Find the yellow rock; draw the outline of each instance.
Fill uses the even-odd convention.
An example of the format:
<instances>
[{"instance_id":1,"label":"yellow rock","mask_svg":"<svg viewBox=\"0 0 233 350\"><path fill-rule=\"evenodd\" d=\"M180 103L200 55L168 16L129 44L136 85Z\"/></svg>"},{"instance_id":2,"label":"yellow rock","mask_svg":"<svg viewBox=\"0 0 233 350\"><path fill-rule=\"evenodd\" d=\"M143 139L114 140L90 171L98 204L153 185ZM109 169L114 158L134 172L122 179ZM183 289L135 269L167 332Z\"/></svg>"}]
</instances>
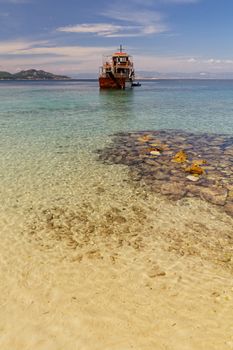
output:
<instances>
[{"instance_id":1,"label":"yellow rock","mask_svg":"<svg viewBox=\"0 0 233 350\"><path fill-rule=\"evenodd\" d=\"M150 146L154 147L160 151L162 151L160 152L167 150L165 151L169 150L169 148L167 144L155 143L150 143Z\"/></svg>"},{"instance_id":2,"label":"yellow rock","mask_svg":"<svg viewBox=\"0 0 233 350\"><path fill-rule=\"evenodd\" d=\"M199 160L194 160L193 163L194 164L198 166L201 165L207 164L207 161L203 159L197 159Z\"/></svg>"},{"instance_id":3,"label":"yellow rock","mask_svg":"<svg viewBox=\"0 0 233 350\"><path fill-rule=\"evenodd\" d=\"M183 163L187 161L187 154L182 150L180 151L173 157L172 162L181 163Z\"/></svg>"},{"instance_id":4,"label":"yellow rock","mask_svg":"<svg viewBox=\"0 0 233 350\"><path fill-rule=\"evenodd\" d=\"M149 135L144 135L140 137L139 136L138 141L143 142L148 142L151 138L151 136Z\"/></svg>"},{"instance_id":5,"label":"yellow rock","mask_svg":"<svg viewBox=\"0 0 233 350\"><path fill-rule=\"evenodd\" d=\"M186 168L185 171L186 172L187 172L194 175L195 176L201 175L205 172L204 171L200 166L193 163L191 166Z\"/></svg>"}]
</instances>

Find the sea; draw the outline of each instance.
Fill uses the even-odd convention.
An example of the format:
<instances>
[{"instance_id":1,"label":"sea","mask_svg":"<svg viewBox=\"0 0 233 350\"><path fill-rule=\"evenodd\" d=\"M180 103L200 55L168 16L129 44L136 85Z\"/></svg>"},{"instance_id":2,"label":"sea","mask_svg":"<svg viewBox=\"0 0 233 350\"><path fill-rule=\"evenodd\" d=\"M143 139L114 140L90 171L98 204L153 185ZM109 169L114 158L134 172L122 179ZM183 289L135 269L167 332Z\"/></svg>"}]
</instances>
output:
<instances>
[{"instance_id":1,"label":"sea","mask_svg":"<svg viewBox=\"0 0 233 350\"><path fill-rule=\"evenodd\" d=\"M78 207L87 207L88 215L95 215L96 221L101 221L103 211L115 207L130 206L135 199L133 192L135 190L130 181L127 167L115 164L109 165L99 161L97 151L111 144L113 134L149 130L180 130L184 132L233 135L233 80L155 80L141 82L141 86L130 90L108 91L99 91L98 81L5 82L0 82L0 186L1 210L0 227L7 237L18 232L22 235L27 235L29 230L42 230L39 223L44 220L44 216L55 207L68 212Z\"/></svg>"},{"instance_id":2,"label":"sea","mask_svg":"<svg viewBox=\"0 0 233 350\"><path fill-rule=\"evenodd\" d=\"M233 219L225 210L226 205L215 205L208 200L220 202L225 195L222 185L228 185L229 198L233 198L232 160L233 154L233 80L156 80L141 82L141 86L125 91L99 91L98 81L60 81L0 82L0 334L0 349L101 349L232 349L232 262L232 235ZM202 156L202 146L209 158L197 159L209 169L198 181L204 185L208 177L207 199L196 196L185 196L186 173L180 171L183 164L171 162L174 152L174 144L187 149L188 156L192 155L191 139ZM179 180L182 175L185 182L172 187L175 195L182 194L179 198L166 197L168 175L164 172L164 158L172 169L171 178ZM159 135L163 144L162 154L148 155L154 142L147 142L150 135ZM147 171L149 184L137 175L137 165ZM219 184L220 192L211 196L211 183ZM162 194L158 190L158 176L166 191ZM194 190L196 178L192 175L189 187ZM134 150L134 145L140 148L141 153ZM118 156L118 151L127 157ZM232 210L231 201L227 210Z\"/></svg>"}]
</instances>

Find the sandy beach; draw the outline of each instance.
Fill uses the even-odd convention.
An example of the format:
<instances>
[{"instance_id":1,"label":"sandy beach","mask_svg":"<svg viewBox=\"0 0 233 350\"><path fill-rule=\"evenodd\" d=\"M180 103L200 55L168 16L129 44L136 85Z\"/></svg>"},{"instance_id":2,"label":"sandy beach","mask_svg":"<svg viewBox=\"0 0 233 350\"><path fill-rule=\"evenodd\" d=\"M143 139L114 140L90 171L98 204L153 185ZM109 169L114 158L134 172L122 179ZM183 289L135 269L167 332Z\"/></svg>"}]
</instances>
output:
<instances>
[{"instance_id":1,"label":"sandy beach","mask_svg":"<svg viewBox=\"0 0 233 350\"><path fill-rule=\"evenodd\" d=\"M27 193L16 206L1 203L0 232L0 350L64 350L105 350L151 349L166 350L223 350L233 349L233 261L232 257L233 219L217 207L199 199L187 198L174 202L154 193L148 193L143 187L137 188L129 180L127 170L123 166L121 172L114 172L120 166L110 166L106 169L103 164L99 170L99 177L89 169L88 187L73 187L73 201L67 197L53 205L48 201L50 188L44 201L40 200L34 203Z\"/></svg>"}]
</instances>

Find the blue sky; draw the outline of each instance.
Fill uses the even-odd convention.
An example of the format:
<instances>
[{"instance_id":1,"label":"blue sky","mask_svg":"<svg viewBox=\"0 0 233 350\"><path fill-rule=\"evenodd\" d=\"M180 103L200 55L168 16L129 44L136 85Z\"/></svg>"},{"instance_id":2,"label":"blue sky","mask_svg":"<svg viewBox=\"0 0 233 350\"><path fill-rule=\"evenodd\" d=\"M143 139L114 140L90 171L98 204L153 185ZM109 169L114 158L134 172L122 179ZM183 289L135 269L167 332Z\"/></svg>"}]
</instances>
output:
<instances>
[{"instance_id":1,"label":"blue sky","mask_svg":"<svg viewBox=\"0 0 233 350\"><path fill-rule=\"evenodd\" d=\"M233 29L233 0L129 0L125 1L93 0L55 0L0 0L0 69L13 72L23 69L35 68L72 76L87 74L98 75L98 69L102 62L102 56L113 52L121 43L134 58L136 71L169 73L170 72L211 72L216 73L233 72L233 47L232 43Z\"/></svg>"}]
</instances>

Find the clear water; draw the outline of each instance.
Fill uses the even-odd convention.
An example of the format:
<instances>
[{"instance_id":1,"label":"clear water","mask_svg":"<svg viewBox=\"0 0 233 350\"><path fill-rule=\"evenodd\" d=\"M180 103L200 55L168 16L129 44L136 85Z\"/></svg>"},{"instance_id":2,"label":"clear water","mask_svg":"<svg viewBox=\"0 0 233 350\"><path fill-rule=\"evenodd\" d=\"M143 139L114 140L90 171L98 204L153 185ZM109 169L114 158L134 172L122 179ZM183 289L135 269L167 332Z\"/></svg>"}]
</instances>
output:
<instances>
[{"instance_id":1,"label":"clear water","mask_svg":"<svg viewBox=\"0 0 233 350\"><path fill-rule=\"evenodd\" d=\"M220 266L233 270L229 257L232 252L232 235L233 219L218 208L195 198L186 198L173 202L155 193L148 193L147 188L133 186L128 169L122 165L106 165L97 160L96 149L101 148L111 142L111 134L116 132L151 129L179 129L198 132L212 132L233 134L233 81L157 81L153 82L142 82L142 86L130 91L100 91L96 82L0 82L0 314L1 349L130 349L171 348L171 341L175 348L205 349L230 349L232 341L232 278ZM162 273L153 276L153 268Z\"/></svg>"},{"instance_id":2,"label":"clear water","mask_svg":"<svg viewBox=\"0 0 233 350\"><path fill-rule=\"evenodd\" d=\"M233 81L177 80L171 81L159 81L143 82L141 87L130 91L99 91L97 82L52 82L46 83L36 82L14 83L0 82L0 96L1 102L0 109L1 139L7 134L10 138L17 131L17 140L23 137L25 142L28 137L39 137L45 140L68 136L72 138L74 134L79 137L94 137L98 135L106 135L118 131L148 129L161 129L165 128L195 131L233 133L232 117L233 109L232 95L233 91Z\"/></svg>"},{"instance_id":3,"label":"clear water","mask_svg":"<svg viewBox=\"0 0 233 350\"><path fill-rule=\"evenodd\" d=\"M108 168L96 161L95 150L105 145L111 139L110 135L119 131L126 131L156 129L179 129L188 131L233 134L233 81L203 81L165 80L159 81L142 82L142 86L129 91L99 91L97 81L75 82L0 82L0 160L1 164L0 183L0 191L2 207L6 210L10 207L24 208L36 203L46 202L48 206L54 204L58 199L62 199L67 203L72 199L92 197L94 184L106 181L112 181L116 184L122 173L122 167ZM108 179L104 178L108 172Z\"/></svg>"}]
</instances>

